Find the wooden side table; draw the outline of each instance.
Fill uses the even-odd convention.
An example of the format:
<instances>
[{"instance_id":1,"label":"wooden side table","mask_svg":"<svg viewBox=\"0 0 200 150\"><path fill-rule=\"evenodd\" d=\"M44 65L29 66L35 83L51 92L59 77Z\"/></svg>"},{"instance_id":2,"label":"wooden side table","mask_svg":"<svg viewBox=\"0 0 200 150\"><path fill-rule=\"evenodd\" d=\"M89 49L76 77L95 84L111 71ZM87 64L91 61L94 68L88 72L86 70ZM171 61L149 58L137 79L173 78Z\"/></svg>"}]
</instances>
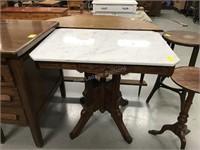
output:
<instances>
[{"instance_id":1,"label":"wooden side table","mask_svg":"<svg viewBox=\"0 0 200 150\"><path fill-rule=\"evenodd\" d=\"M198 55L200 43L200 34L189 31L175 30L171 30L173 31L168 31L163 33L162 37L169 43L167 44L170 44L173 50L175 45L179 45L189 47L193 47L193 51L190 59L189 66L195 66L196 60Z\"/></svg>"},{"instance_id":2,"label":"wooden side table","mask_svg":"<svg viewBox=\"0 0 200 150\"><path fill-rule=\"evenodd\" d=\"M191 55L189 63L189 66L195 66L196 60L198 55L200 42L200 34L188 31L177 30L174 30L170 31L164 32L162 36L171 47L173 50L176 44L177 45L185 46L189 47L193 47L192 55ZM167 86L167 85L163 83L165 77L161 76L158 76L158 77L153 88L146 101L146 103L150 103L149 102L153 95L156 91L158 89L161 87L172 90L180 95L181 102L181 106L182 108L185 99L186 91L183 89L179 89Z\"/></svg>"},{"instance_id":3,"label":"wooden side table","mask_svg":"<svg viewBox=\"0 0 200 150\"><path fill-rule=\"evenodd\" d=\"M192 103L195 93L200 93L200 77L199 79L200 73L200 68L192 67L179 67L177 68L176 68L173 75L172 76L172 80L188 92L188 95L180 113L177 119L178 121L174 124L167 124L162 127L160 131L154 130L149 130L149 133L154 135L158 134L162 134L164 131L169 130L171 131L180 138L181 144L181 149L185 149L186 144L185 133L187 129L186 123L189 116L188 113Z\"/></svg>"}]
</instances>

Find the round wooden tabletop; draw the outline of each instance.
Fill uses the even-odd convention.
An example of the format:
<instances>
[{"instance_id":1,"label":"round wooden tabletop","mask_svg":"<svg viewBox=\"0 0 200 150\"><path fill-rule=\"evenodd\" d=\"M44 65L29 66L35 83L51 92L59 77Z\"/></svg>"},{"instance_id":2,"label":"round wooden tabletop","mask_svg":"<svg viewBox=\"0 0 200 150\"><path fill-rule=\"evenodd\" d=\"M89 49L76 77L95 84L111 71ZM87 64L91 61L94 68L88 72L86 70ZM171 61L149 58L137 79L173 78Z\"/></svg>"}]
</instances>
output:
<instances>
[{"instance_id":1,"label":"round wooden tabletop","mask_svg":"<svg viewBox=\"0 0 200 150\"><path fill-rule=\"evenodd\" d=\"M168 42L180 45L193 47L195 46L199 46L200 44L200 34L189 31L176 30L172 30L170 31L164 32L162 35L163 38Z\"/></svg>"},{"instance_id":2,"label":"round wooden tabletop","mask_svg":"<svg viewBox=\"0 0 200 150\"><path fill-rule=\"evenodd\" d=\"M181 67L177 67L174 72L172 76L172 80L177 84L182 87L188 90L193 91L197 93L200 93L200 68L194 67L183 66Z\"/></svg>"}]
</instances>

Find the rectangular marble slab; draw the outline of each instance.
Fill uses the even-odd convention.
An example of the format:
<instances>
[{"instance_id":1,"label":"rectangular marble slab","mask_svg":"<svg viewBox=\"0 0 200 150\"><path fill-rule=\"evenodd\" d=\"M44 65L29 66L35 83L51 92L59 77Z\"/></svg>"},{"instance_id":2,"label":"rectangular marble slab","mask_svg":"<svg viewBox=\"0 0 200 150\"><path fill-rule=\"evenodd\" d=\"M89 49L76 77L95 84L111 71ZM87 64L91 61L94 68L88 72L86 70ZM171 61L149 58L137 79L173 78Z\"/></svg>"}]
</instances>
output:
<instances>
[{"instance_id":1,"label":"rectangular marble slab","mask_svg":"<svg viewBox=\"0 0 200 150\"><path fill-rule=\"evenodd\" d=\"M61 28L54 31L41 43L30 53L30 57L35 61L58 62L88 63L106 64L135 65L161 66L174 66L180 61L176 54L172 50L164 40L159 33L151 31L139 31L117 30L104 30L82 29L65 29Z\"/></svg>"}]
</instances>

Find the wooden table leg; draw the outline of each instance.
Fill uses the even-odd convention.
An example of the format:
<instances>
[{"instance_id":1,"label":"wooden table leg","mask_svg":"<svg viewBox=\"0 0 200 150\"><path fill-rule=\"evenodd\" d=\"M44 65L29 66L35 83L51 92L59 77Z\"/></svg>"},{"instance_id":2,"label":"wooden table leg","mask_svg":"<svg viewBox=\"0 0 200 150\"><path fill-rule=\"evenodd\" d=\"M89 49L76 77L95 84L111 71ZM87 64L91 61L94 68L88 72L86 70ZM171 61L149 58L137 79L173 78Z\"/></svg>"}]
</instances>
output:
<instances>
[{"instance_id":1,"label":"wooden table leg","mask_svg":"<svg viewBox=\"0 0 200 150\"><path fill-rule=\"evenodd\" d=\"M89 80L86 80L85 83L85 89L83 93L84 97L84 104L83 108L84 107L82 111L81 112L81 116L78 122L71 133L70 134L70 138L73 139L77 137L80 133L80 132L83 128L89 119L92 115L95 110L94 109L93 93L94 89L94 80L92 79L88 79L94 76L94 74L85 73L85 78Z\"/></svg>"},{"instance_id":2,"label":"wooden table leg","mask_svg":"<svg viewBox=\"0 0 200 150\"><path fill-rule=\"evenodd\" d=\"M177 88L171 87L163 83L163 81L164 81L166 77L158 75L158 76L155 83L153 88L151 92L147 98L146 103L150 103L149 102L151 99L153 95L156 91L157 90L161 87L167 89L171 90L179 94L181 103L181 107L180 108L182 109L185 99L186 95L186 90L181 88Z\"/></svg>"},{"instance_id":3,"label":"wooden table leg","mask_svg":"<svg viewBox=\"0 0 200 150\"><path fill-rule=\"evenodd\" d=\"M198 54L199 50L199 46L195 46L193 49L192 54L190 59L189 66L195 66L196 61Z\"/></svg>"},{"instance_id":4,"label":"wooden table leg","mask_svg":"<svg viewBox=\"0 0 200 150\"><path fill-rule=\"evenodd\" d=\"M147 98L146 103L150 103L149 102L153 95L156 91L156 90L160 88L160 81L162 78L162 76L158 75L157 79L156 80L155 84L151 92Z\"/></svg>"},{"instance_id":5,"label":"wooden table leg","mask_svg":"<svg viewBox=\"0 0 200 150\"><path fill-rule=\"evenodd\" d=\"M126 142L130 144L132 142L132 138L129 133L123 121L123 116L119 108L119 105L123 102L121 101L125 101L123 103L127 101L125 100L121 97L121 93L119 87L120 89L120 75L113 75L112 84L112 98L111 96L112 102L111 100L109 104L108 102L108 106L110 106L106 109L111 113L111 115L115 122L123 137ZM117 94L118 93L120 94Z\"/></svg>"},{"instance_id":6,"label":"wooden table leg","mask_svg":"<svg viewBox=\"0 0 200 150\"><path fill-rule=\"evenodd\" d=\"M80 132L87 122L92 115L93 114L93 110L89 108L84 108L81 112L81 117L71 133L70 134L70 138L73 139L77 137L80 133Z\"/></svg>"},{"instance_id":7,"label":"wooden table leg","mask_svg":"<svg viewBox=\"0 0 200 150\"><path fill-rule=\"evenodd\" d=\"M143 72L140 77L140 83L138 91L138 96L140 96L142 85L144 78L145 74Z\"/></svg>"},{"instance_id":8,"label":"wooden table leg","mask_svg":"<svg viewBox=\"0 0 200 150\"><path fill-rule=\"evenodd\" d=\"M3 144L4 143L6 139L2 129L1 127L1 143Z\"/></svg>"},{"instance_id":9,"label":"wooden table leg","mask_svg":"<svg viewBox=\"0 0 200 150\"><path fill-rule=\"evenodd\" d=\"M170 125L164 125L161 129L161 130L157 131L159 130L149 130L149 133L154 135L159 134L161 134L167 130L169 130L173 132L174 134L178 136L181 142L181 147L179 148L184 149L185 149L186 143L185 135L187 131L187 127L186 124L188 116L189 116L188 113L192 103L193 99L195 93L193 91L189 91L188 94L187 98L179 115L177 119L179 121L174 124Z\"/></svg>"},{"instance_id":10,"label":"wooden table leg","mask_svg":"<svg viewBox=\"0 0 200 150\"><path fill-rule=\"evenodd\" d=\"M131 142L132 144L132 138L129 133L124 123L122 118L122 114L120 110L121 109L115 109L111 110L111 115L115 122L123 137L126 142L130 144Z\"/></svg>"},{"instance_id":11,"label":"wooden table leg","mask_svg":"<svg viewBox=\"0 0 200 150\"><path fill-rule=\"evenodd\" d=\"M62 76L62 81L60 85L60 90L62 98L65 98L66 96L65 82L64 79L63 70L60 70L61 78Z\"/></svg>"}]
</instances>

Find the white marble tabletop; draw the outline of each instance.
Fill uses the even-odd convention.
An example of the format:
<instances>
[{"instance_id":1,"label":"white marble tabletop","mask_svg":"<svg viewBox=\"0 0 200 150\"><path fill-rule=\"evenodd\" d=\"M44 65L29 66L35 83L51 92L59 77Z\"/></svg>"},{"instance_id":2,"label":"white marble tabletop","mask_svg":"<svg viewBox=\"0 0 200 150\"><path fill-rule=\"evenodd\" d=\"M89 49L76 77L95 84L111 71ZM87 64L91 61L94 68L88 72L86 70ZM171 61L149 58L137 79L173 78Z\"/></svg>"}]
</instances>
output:
<instances>
[{"instance_id":1,"label":"white marble tabletop","mask_svg":"<svg viewBox=\"0 0 200 150\"><path fill-rule=\"evenodd\" d=\"M41 43L30 53L30 57L35 61L58 62L88 63L107 64L132 65L137 65L160 66L174 66L180 61L176 54L171 49L161 36L160 34L152 31L139 31L117 30L104 30L82 29L56 29Z\"/></svg>"}]
</instances>

